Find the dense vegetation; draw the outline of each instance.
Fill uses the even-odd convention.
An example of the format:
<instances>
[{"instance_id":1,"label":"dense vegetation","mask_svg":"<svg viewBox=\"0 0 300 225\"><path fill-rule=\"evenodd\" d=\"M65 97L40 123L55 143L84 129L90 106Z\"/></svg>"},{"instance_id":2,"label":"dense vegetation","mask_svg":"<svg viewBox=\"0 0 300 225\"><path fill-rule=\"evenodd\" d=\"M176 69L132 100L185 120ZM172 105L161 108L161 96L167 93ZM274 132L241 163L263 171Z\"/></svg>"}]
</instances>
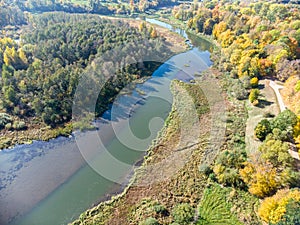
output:
<instances>
[{"instance_id":1,"label":"dense vegetation","mask_svg":"<svg viewBox=\"0 0 300 225\"><path fill-rule=\"evenodd\" d=\"M187 22L187 26L196 33L211 35L221 47L221 51L215 55L215 64L220 71L235 79L233 90L237 99L246 99L248 94L249 101L255 106L263 107L263 102L259 102L261 97L258 83L260 79L269 78L276 79L286 83L283 94L290 110L285 110L274 118L267 118L258 123L254 132L256 136L262 143L257 152L252 152L247 156L244 146L239 144L232 148L228 148L219 155L210 170L206 170L209 176L221 184L247 190L252 194L260 198L273 195L277 192L276 196L265 199L259 210L259 215L264 222L275 224L285 224L286 220L296 221L291 214L296 212L291 210L284 216L287 211L288 200L293 198L294 204L298 205L299 199L292 197L286 197L285 203L280 203L284 192L286 196L299 195L298 190L289 188L299 187L300 176L296 161L288 152L295 149L294 143L299 143L299 107L300 103L299 90L300 75L299 71L300 45L300 22L299 5L293 4L283 4L259 1L251 3L226 1L205 1L201 3L194 3L189 7L182 5L174 8L173 15L176 19ZM270 204L278 208L279 212L272 211ZM240 149L235 148L239 145Z\"/></svg>"},{"instance_id":2,"label":"dense vegetation","mask_svg":"<svg viewBox=\"0 0 300 225\"><path fill-rule=\"evenodd\" d=\"M14 121L22 121L27 125L34 124L41 127L48 125L52 127L68 122L71 118L73 98L78 83L83 74L90 73L94 80L110 79L100 93L96 106L96 116L100 115L121 89L129 82L140 77L149 75L159 65L153 62L135 63L154 54L160 61L172 55L170 51L164 47L162 39L153 34L153 28L144 27L139 30L119 21L112 22L95 16L73 15L61 13L50 13L32 17L30 21L34 29L22 37L22 42L19 44L9 38L0 38L0 56L1 78L0 86L2 91L0 104L1 110L4 114L3 118L11 117L11 120L2 119L2 128L9 130L13 128ZM112 49L117 50L123 55L108 54L107 59L102 59L105 53Z\"/></svg>"},{"instance_id":3,"label":"dense vegetation","mask_svg":"<svg viewBox=\"0 0 300 225\"><path fill-rule=\"evenodd\" d=\"M157 0L153 1L143 0L135 0L125 1L109 0L105 1L99 0L13 0L0 0L0 7L1 5L0 12L1 17L0 20L0 28L7 25L21 25L27 22L26 16L29 14L23 12L37 13L46 12L61 11L71 13L90 13L106 15L118 14L119 15L132 15L139 12L144 12L150 9L157 9L161 7L173 5L177 4L178 0Z\"/></svg>"}]
</instances>

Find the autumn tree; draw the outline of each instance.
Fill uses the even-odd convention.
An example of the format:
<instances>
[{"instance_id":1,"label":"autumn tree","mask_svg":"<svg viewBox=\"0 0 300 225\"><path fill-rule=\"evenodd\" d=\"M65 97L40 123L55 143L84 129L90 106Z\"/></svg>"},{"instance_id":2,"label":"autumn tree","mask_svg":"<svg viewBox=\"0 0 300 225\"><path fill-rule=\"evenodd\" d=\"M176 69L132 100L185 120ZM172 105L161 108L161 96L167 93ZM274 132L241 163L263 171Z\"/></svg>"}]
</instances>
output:
<instances>
[{"instance_id":1,"label":"autumn tree","mask_svg":"<svg viewBox=\"0 0 300 225\"><path fill-rule=\"evenodd\" d=\"M246 162L244 168L239 171L242 178L244 182L248 185L249 189L249 192L261 198L274 194L276 191L281 185L279 181L280 179L275 168L274 168L272 164L268 163L260 163Z\"/></svg>"},{"instance_id":2,"label":"autumn tree","mask_svg":"<svg viewBox=\"0 0 300 225\"><path fill-rule=\"evenodd\" d=\"M278 169L279 168L293 167L294 160L288 152L289 148L288 144L279 140L269 140L265 142L259 147L259 151L262 153L261 156L265 161L272 163L272 165Z\"/></svg>"},{"instance_id":3,"label":"autumn tree","mask_svg":"<svg viewBox=\"0 0 300 225\"><path fill-rule=\"evenodd\" d=\"M286 189L282 189L277 192L274 196L264 199L260 206L258 210L258 213L260 217L264 222L269 223L275 224L281 220L286 212L287 208L286 208L290 201L291 199L295 202L300 203L300 191L297 189L291 189L293 190Z\"/></svg>"}]
</instances>

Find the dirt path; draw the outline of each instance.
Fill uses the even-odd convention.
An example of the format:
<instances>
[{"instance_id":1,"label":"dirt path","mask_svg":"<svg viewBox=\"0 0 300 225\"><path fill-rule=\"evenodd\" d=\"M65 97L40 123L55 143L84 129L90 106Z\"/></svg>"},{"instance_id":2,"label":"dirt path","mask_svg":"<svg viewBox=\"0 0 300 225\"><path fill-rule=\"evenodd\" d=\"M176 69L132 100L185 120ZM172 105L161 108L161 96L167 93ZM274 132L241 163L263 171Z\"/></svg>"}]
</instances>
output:
<instances>
[{"instance_id":1,"label":"dirt path","mask_svg":"<svg viewBox=\"0 0 300 225\"><path fill-rule=\"evenodd\" d=\"M258 150L258 148L261 144L261 143L254 135L254 130L256 126L261 120L265 118L265 114L267 113L271 113L275 115L276 115L280 112L277 103L276 95L275 95L270 83L270 80L265 79L260 81L259 84L261 95L260 101L260 105L257 107L258 106L254 106L248 101L247 100L246 106L248 110L248 119L246 125L246 149L248 153L252 153Z\"/></svg>"},{"instance_id":2,"label":"dirt path","mask_svg":"<svg viewBox=\"0 0 300 225\"><path fill-rule=\"evenodd\" d=\"M278 104L281 112L285 110L286 108L281 95L279 91L279 89L281 89L284 87L282 86L277 84L273 81L270 81L270 85L269 83L270 86L274 91L276 95L277 101Z\"/></svg>"},{"instance_id":3,"label":"dirt path","mask_svg":"<svg viewBox=\"0 0 300 225\"><path fill-rule=\"evenodd\" d=\"M252 106L249 102L247 102L248 114L248 119L246 125L246 150L250 153L257 151L261 143L254 135L254 130L259 121L265 118L265 113L271 113L276 116L280 112L284 111L286 108L279 90L283 88L283 86L277 84L273 81L265 79L259 82L260 86L261 95L264 96L264 99L260 99L261 104L257 107ZM289 150L290 155L295 159L300 160L298 152L291 150Z\"/></svg>"}]
</instances>

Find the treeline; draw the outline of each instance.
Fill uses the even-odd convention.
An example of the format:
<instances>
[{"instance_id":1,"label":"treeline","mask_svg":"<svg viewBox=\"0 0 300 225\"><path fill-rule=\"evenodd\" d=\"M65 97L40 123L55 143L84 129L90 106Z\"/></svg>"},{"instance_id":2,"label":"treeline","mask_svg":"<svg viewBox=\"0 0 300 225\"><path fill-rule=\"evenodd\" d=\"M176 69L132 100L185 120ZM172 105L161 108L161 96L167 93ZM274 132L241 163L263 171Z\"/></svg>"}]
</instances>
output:
<instances>
[{"instance_id":1,"label":"treeline","mask_svg":"<svg viewBox=\"0 0 300 225\"><path fill-rule=\"evenodd\" d=\"M143 63L143 59L153 54L163 60L172 54L164 47L162 39L158 37L151 39L150 30L146 27L140 31L119 21L112 21L101 19L97 16L87 15L73 15L62 13L50 13L34 16L32 22L35 29L24 36L20 45L8 38L0 39L0 65L2 69L0 82L1 94L0 108L8 114L26 121L32 119L39 123L44 123L53 127L63 124L71 119L72 104L75 91L79 81L83 74L91 74L92 79L104 81L107 76L111 81L106 83L97 101L95 114L98 116L105 110L116 95L126 84L135 79L150 74L158 65L154 62ZM114 48L123 54L115 56L110 53L104 60L105 52L111 52ZM126 64L126 62L137 62L141 63ZM106 68L105 72L100 68ZM89 92L89 86L85 91Z\"/></svg>"},{"instance_id":2,"label":"treeline","mask_svg":"<svg viewBox=\"0 0 300 225\"><path fill-rule=\"evenodd\" d=\"M259 1L261 2L246 3L234 1L206 1L199 3L195 3L186 8L182 5L173 9L173 15L180 20L187 21L188 27L198 33L202 33L213 36L222 47L222 53L219 57L220 71L229 72L231 76L245 80L253 78L262 78L268 76L284 81L293 76L293 84L296 85L300 78L299 71L300 43L300 20L299 5L293 4L281 4ZM300 110L298 106L295 112L299 114ZM297 91L296 86L290 88ZM297 105L294 101L293 105Z\"/></svg>"},{"instance_id":3,"label":"treeline","mask_svg":"<svg viewBox=\"0 0 300 225\"><path fill-rule=\"evenodd\" d=\"M106 7L101 4L99 0L89 0L87 4L75 4L74 2L65 0L64 1L50 0L17 0L13 1L7 0L2 0L2 5L4 5L10 7L17 7L23 11L34 12L32 13L41 12L62 11L70 13L90 13L109 14L110 12Z\"/></svg>"},{"instance_id":4,"label":"treeline","mask_svg":"<svg viewBox=\"0 0 300 225\"><path fill-rule=\"evenodd\" d=\"M156 9L160 7L167 6L172 6L178 4L178 0L131 0L127 1L109 0L89 0L83 1L61 0L13 0L15 1L7 0L0 0L0 5L5 9L1 9L1 12L7 17L3 17L2 20L5 21L4 25L14 25L11 20L14 18L22 19L22 12L26 11L31 13L60 11L71 13L92 13L105 15L118 14L122 14L129 15L140 12L144 12L150 9ZM17 10L17 14L13 15L8 13L13 11L11 10Z\"/></svg>"}]
</instances>

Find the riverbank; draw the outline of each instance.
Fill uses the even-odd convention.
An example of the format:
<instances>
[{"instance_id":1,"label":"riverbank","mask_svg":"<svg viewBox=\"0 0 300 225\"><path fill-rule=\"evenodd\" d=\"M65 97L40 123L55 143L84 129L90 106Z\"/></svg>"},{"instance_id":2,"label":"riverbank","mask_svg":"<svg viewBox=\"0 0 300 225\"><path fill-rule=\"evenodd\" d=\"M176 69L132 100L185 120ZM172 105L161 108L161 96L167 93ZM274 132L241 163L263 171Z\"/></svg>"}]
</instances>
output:
<instances>
[{"instance_id":1,"label":"riverbank","mask_svg":"<svg viewBox=\"0 0 300 225\"><path fill-rule=\"evenodd\" d=\"M174 95L173 108L166 121L164 127L150 148L141 167L136 172L132 180L126 189L118 196L113 197L110 201L104 202L82 214L79 219L72 224L91 224L96 222L100 224L128 224L127 214L134 214L134 207L144 199L153 197L171 208L174 202L178 201L178 198L183 198L187 201L197 201L201 192L206 184L201 175L196 172L201 163L201 159L205 151L209 129L207 126L198 126L211 123L208 108L208 103L204 94L198 84L186 84L181 82L175 81L172 86L172 91ZM178 114L178 107L182 106L181 111L184 115L189 113L189 107L183 104L184 98L182 98L187 91L196 103L199 119L199 123L195 123L185 124L186 127L181 127L182 115ZM182 140L181 135L182 129L187 129L190 135L184 135ZM140 221L132 215L130 219L137 223ZM196 177L187 175L193 171ZM178 192L176 198L171 192ZM184 183L184 188L176 182ZM200 183L202 188L198 189Z\"/></svg>"},{"instance_id":2,"label":"riverbank","mask_svg":"<svg viewBox=\"0 0 300 225\"><path fill-rule=\"evenodd\" d=\"M84 130L91 130L95 128L89 124L89 119L79 122L68 122L55 128L48 126L40 121L39 121L34 118L28 118L23 121L24 123L25 121L26 129L18 130L8 128L0 130L0 150L10 148L16 145L21 144L31 144L33 140L40 140L47 141L51 139L55 138L59 136L63 136L68 137L72 132L72 131L77 129ZM187 50L187 46L184 42L184 38L179 35L164 28L155 26L158 35L165 37L165 44L174 55L183 52ZM121 20L127 23L133 27L138 28L141 22L140 20L131 19L123 18L107 17L103 17L107 19L117 20ZM148 23L147 27L148 26L152 26L154 25Z\"/></svg>"}]
</instances>

